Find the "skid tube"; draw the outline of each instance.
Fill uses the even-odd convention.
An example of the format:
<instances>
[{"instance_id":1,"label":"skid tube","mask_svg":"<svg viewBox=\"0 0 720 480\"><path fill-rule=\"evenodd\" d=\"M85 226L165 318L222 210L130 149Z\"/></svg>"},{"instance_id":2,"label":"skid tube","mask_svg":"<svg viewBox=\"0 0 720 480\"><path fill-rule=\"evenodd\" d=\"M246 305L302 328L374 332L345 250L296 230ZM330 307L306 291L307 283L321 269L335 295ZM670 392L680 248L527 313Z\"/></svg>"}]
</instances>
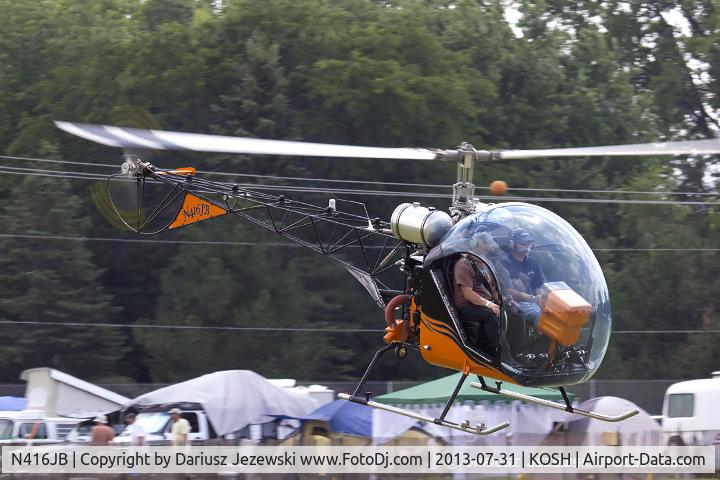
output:
<instances>
[{"instance_id":1,"label":"skid tube","mask_svg":"<svg viewBox=\"0 0 720 480\"><path fill-rule=\"evenodd\" d=\"M491 387L487 385L482 377L479 377L480 383L472 382L471 386L482 390L511 398L517 400L525 401L575 414L607 422L619 422L638 414L639 410L635 409L616 416L610 416L583 410L572 407L565 391L563 387L559 387L561 393L565 401L565 404L538 398L520 393L502 389L499 382L497 382L497 387Z\"/></svg>"},{"instance_id":2,"label":"skid tube","mask_svg":"<svg viewBox=\"0 0 720 480\"><path fill-rule=\"evenodd\" d=\"M464 373L448 399L439 418L432 418L413 411L377 402L371 400L371 392L366 392L364 396L359 395L369 377L375 368L379 359L392 348L405 348L418 346L402 342L394 342L385 346L376 352L352 395L342 393L338 394L338 398L374 408L398 414L425 422L432 423L464 432L485 435L491 434L509 426L508 421L486 429L485 424L478 424L471 428L470 422L466 420L460 423L451 422L445 419L461 388L468 375Z\"/></svg>"},{"instance_id":3,"label":"skid tube","mask_svg":"<svg viewBox=\"0 0 720 480\"><path fill-rule=\"evenodd\" d=\"M429 423L433 423L467 433L472 433L480 435L486 435L494 433L509 426L509 422L504 422L498 425L492 427L486 428L484 424L478 424L473 427L470 426L470 422L466 420L460 424L446 420L441 420L422 415L413 411L377 402L360 397L355 397L351 395L340 393L339 398L382 410L394 413Z\"/></svg>"}]
</instances>

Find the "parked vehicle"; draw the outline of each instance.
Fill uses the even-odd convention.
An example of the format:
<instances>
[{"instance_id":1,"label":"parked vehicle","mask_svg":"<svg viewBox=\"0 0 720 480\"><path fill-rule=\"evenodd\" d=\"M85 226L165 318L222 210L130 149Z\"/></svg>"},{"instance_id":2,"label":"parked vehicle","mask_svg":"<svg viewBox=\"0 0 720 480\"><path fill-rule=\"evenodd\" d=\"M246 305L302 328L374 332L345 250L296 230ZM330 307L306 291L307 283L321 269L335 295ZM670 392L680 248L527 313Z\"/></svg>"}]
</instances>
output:
<instances>
[{"instance_id":1,"label":"parked vehicle","mask_svg":"<svg viewBox=\"0 0 720 480\"><path fill-rule=\"evenodd\" d=\"M282 418L295 418L309 413L317 408L318 402L308 391L278 386L254 372L245 370L231 370L215 372L143 394L129 402L126 409L137 413L136 422L144 428L151 444L168 444L171 440L171 426L168 412L173 408L180 408L191 425L190 442L195 444L205 441L227 441L238 442L245 438L254 441L283 438ZM129 443L129 436L124 434L117 439L117 443Z\"/></svg>"},{"instance_id":2,"label":"parked vehicle","mask_svg":"<svg viewBox=\"0 0 720 480\"><path fill-rule=\"evenodd\" d=\"M66 441L68 434L77 424L80 420L67 417L51 417L41 411L31 410L24 410L20 411L0 411L0 444L5 445L43 444L60 443Z\"/></svg>"},{"instance_id":3,"label":"parked vehicle","mask_svg":"<svg viewBox=\"0 0 720 480\"><path fill-rule=\"evenodd\" d=\"M717 411L720 400L720 370L712 373L712 378L686 381L676 383L670 386L666 392L663 405L663 432L668 444L683 445L715 445L720 433L720 416Z\"/></svg>"},{"instance_id":4,"label":"parked vehicle","mask_svg":"<svg viewBox=\"0 0 720 480\"><path fill-rule=\"evenodd\" d=\"M196 403L174 403L170 404L144 406L136 417L136 424L141 425L147 434L146 443L153 445L169 445L172 440L171 430L172 426L169 412L170 408L181 408L183 417L190 423L191 430L187 439L192 443L199 443L218 437L214 429L201 405ZM113 441L114 444L131 444L131 437L124 429Z\"/></svg>"},{"instance_id":5,"label":"parked vehicle","mask_svg":"<svg viewBox=\"0 0 720 480\"><path fill-rule=\"evenodd\" d=\"M720 404L720 371L714 371L711 378L686 381L673 384L667 390L664 398L662 427L665 442L669 445L716 445L716 464L720 469L720 416L717 409Z\"/></svg>"},{"instance_id":6,"label":"parked vehicle","mask_svg":"<svg viewBox=\"0 0 720 480\"><path fill-rule=\"evenodd\" d=\"M137 413L135 422L143 427L147 435L146 444L161 446L171 444L172 440L171 430L172 426L169 413L170 408L181 408L183 417L190 423L191 429L188 438L191 444L238 444L245 440L260 442L276 441L287 436L298 428L299 422L287 419L278 419L270 422L259 424L251 424L235 432L226 434L221 436L217 434L206 412L200 404L184 402L167 404L143 406L141 410ZM124 430L113 440L112 444L123 445L131 443L131 436Z\"/></svg>"}]
</instances>

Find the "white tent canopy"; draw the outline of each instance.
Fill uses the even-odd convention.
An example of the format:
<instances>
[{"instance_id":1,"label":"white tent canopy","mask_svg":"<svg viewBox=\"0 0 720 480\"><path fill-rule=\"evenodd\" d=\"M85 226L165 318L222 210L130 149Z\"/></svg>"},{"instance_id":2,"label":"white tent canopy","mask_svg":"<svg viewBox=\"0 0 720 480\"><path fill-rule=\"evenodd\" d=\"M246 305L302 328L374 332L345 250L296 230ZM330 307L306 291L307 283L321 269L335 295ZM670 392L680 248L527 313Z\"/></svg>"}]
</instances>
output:
<instances>
[{"instance_id":1,"label":"white tent canopy","mask_svg":"<svg viewBox=\"0 0 720 480\"><path fill-rule=\"evenodd\" d=\"M57 415L78 418L91 417L101 413L106 413L116 410L128 402L128 398L55 369L45 367L24 370L19 377L27 382L26 393L27 404L26 409L41 411L49 415Z\"/></svg>"},{"instance_id":2,"label":"white tent canopy","mask_svg":"<svg viewBox=\"0 0 720 480\"><path fill-rule=\"evenodd\" d=\"M387 412L373 411L373 438L379 442L385 441L418 424L430 434L454 445L472 444L498 446L514 444L519 445L537 445L541 443L557 421L564 417L565 412L534 405L523 404L517 400L510 403L504 402L454 405L447 416L448 420L458 423L468 419L472 426L482 423L489 427L506 421L510 422L510 427L486 436L481 436L468 432L462 432L432 424L420 423L416 420ZM414 411L436 419L442 412L442 406L427 405L413 408Z\"/></svg>"},{"instance_id":3,"label":"white tent canopy","mask_svg":"<svg viewBox=\"0 0 720 480\"><path fill-rule=\"evenodd\" d=\"M286 416L299 417L310 413L318 407L317 402L308 395L299 393L274 385L263 377L254 372L246 370L231 370L212 373L150 392L133 399L128 405L156 405L185 402L201 404L218 435L222 435L239 430L250 424L264 423L273 420L274 416Z\"/></svg>"},{"instance_id":4,"label":"white tent canopy","mask_svg":"<svg viewBox=\"0 0 720 480\"><path fill-rule=\"evenodd\" d=\"M647 412L632 402L622 398L610 396L604 396L587 400L581 403L577 408L614 416L636 409L640 410L638 414L620 422L611 423L591 418L574 416L568 414L564 420L566 424L565 437L564 441L574 445L612 445L617 444L633 446L656 445L661 445L661 427Z\"/></svg>"}]
</instances>

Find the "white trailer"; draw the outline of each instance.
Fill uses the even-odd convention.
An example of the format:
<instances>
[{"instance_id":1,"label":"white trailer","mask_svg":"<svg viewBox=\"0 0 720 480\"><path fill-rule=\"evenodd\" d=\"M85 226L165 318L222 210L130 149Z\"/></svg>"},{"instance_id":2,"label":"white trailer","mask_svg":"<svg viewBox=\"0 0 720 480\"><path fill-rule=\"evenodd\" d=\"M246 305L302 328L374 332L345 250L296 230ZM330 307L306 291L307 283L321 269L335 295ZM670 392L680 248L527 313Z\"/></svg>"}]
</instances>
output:
<instances>
[{"instance_id":1,"label":"white trailer","mask_svg":"<svg viewBox=\"0 0 720 480\"><path fill-rule=\"evenodd\" d=\"M672 445L716 445L716 465L720 466L720 371L715 371L710 378L679 382L672 385L668 388L664 397L662 427L665 443Z\"/></svg>"}]
</instances>

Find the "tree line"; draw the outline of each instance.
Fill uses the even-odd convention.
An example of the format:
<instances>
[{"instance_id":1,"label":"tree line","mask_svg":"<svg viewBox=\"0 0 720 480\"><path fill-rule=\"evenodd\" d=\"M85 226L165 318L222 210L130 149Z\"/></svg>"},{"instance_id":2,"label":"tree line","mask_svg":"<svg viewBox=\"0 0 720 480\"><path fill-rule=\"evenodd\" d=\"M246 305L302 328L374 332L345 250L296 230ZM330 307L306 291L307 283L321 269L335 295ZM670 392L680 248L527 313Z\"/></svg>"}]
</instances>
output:
<instances>
[{"instance_id":1,"label":"tree line","mask_svg":"<svg viewBox=\"0 0 720 480\"><path fill-rule=\"evenodd\" d=\"M508 22L509 2L491 0L269 0L261 2L245 0L0 0L0 154L15 157L32 157L98 164L121 164L118 152L72 138L54 128L52 120L121 124L173 130L345 144L452 148L464 140L482 148L532 148L601 145L716 136L720 66L719 2L715 0L607 2L550 0L511 2L521 18L514 25ZM95 381L173 381L220 369L247 368L268 376L339 380L361 374L382 333L198 330L110 328L106 325L159 325L382 329L383 318L363 289L340 266L303 249L272 246L280 239L236 219L222 219L161 236L158 240L180 240L187 243L139 243L115 241L136 239L114 220L101 181L76 179L69 172L113 173L110 169L3 158L0 170L0 328L6 341L0 347L2 381L14 381L21 369L49 365ZM717 367L719 276L716 157L687 159L648 158L529 160L482 166L475 175L479 186L501 177L514 188L621 191L625 195L537 190L526 195L548 197L659 200L669 204L538 202L570 221L596 250L610 289L616 331L693 330L709 333L615 334L599 378L682 378L704 376ZM157 154L152 163L165 167L193 165L203 170L296 177L450 185L454 179L452 166L407 162L173 154ZM444 208L449 200L408 195L404 196L348 196L366 203L371 216L388 217L394 206L409 199ZM425 379L441 373L416 360L409 360L378 375ZM403 187L356 184L342 187L398 191ZM299 200L327 202L322 196L297 192ZM278 185L298 183L263 178L252 181ZM203 241L238 241L244 245L211 245ZM337 184L318 181L311 185L338 188Z\"/></svg>"}]
</instances>

